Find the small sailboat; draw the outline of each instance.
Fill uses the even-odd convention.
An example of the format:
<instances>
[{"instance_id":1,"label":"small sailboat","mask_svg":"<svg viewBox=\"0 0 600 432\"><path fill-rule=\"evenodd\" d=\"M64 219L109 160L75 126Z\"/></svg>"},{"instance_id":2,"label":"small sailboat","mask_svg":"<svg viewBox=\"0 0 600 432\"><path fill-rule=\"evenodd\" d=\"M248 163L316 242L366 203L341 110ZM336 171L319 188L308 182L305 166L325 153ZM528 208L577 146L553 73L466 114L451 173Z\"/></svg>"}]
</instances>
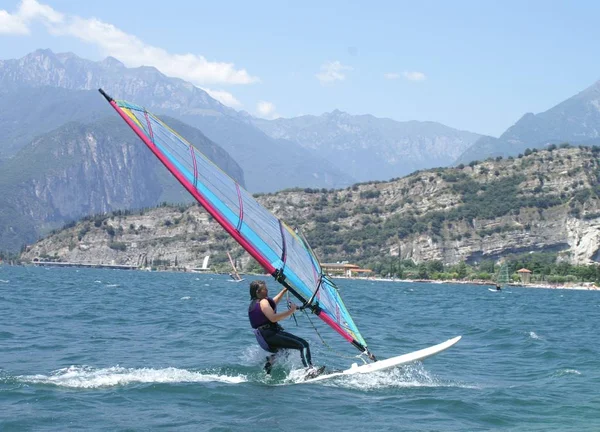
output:
<instances>
[{"instance_id":1,"label":"small sailboat","mask_svg":"<svg viewBox=\"0 0 600 432\"><path fill-rule=\"evenodd\" d=\"M232 267L232 272L229 274L231 278L229 281L232 282L242 282L244 279L239 274L237 270L234 262L229 252L227 252L228 258L229 256L230 263Z\"/></svg>"}]
</instances>

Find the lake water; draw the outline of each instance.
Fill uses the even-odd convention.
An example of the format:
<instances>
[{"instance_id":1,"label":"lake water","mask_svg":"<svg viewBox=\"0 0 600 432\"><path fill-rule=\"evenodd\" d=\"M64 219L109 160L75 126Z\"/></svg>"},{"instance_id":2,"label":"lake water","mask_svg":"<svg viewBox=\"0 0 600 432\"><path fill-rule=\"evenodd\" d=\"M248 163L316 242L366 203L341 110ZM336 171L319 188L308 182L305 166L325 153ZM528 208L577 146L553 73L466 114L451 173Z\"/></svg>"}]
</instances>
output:
<instances>
[{"instance_id":1,"label":"lake water","mask_svg":"<svg viewBox=\"0 0 600 432\"><path fill-rule=\"evenodd\" d=\"M600 431L600 357L598 329L600 322L600 292L513 288L494 293L482 286L339 280L341 294L370 348L380 359L420 349L462 334L463 339L453 348L425 361L389 371L310 384L293 383L301 363L295 351L280 361L269 379L262 370L265 354L257 345L247 320L248 284L227 282L228 276L90 269L17 267L2 266L0 270L0 431L136 431L159 430L204 431L477 431L500 430L529 431ZM358 351L312 315L312 322L330 347L323 345L307 317L298 313L298 326L290 319L282 323L286 329L311 341L314 362L335 369L349 367ZM271 278L267 278L272 296L278 287Z\"/></svg>"}]
</instances>

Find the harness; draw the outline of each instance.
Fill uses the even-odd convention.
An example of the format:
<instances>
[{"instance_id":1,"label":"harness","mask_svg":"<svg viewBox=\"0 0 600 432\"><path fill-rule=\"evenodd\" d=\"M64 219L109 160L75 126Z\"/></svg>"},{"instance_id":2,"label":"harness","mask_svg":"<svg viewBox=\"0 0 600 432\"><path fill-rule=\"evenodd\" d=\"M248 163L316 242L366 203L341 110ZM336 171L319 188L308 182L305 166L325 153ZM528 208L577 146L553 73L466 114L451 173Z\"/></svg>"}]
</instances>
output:
<instances>
[{"instance_id":1,"label":"harness","mask_svg":"<svg viewBox=\"0 0 600 432\"><path fill-rule=\"evenodd\" d=\"M283 330L283 327L277 323L272 323L272 322L260 326L254 330L274 330L278 331Z\"/></svg>"},{"instance_id":2,"label":"harness","mask_svg":"<svg viewBox=\"0 0 600 432\"><path fill-rule=\"evenodd\" d=\"M272 353L276 353L277 349L271 347L266 341L262 333L262 330L269 330L278 331L283 330L283 327L277 323L270 323L260 326L252 331L256 338L258 343L264 350Z\"/></svg>"},{"instance_id":3,"label":"harness","mask_svg":"<svg viewBox=\"0 0 600 432\"><path fill-rule=\"evenodd\" d=\"M269 345L264 338L261 331L260 327L256 329L252 329L255 336L260 347L266 351L273 353L277 353L277 350L269 346ZM265 326L260 326L263 327Z\"/></svg>"}]
</instances>

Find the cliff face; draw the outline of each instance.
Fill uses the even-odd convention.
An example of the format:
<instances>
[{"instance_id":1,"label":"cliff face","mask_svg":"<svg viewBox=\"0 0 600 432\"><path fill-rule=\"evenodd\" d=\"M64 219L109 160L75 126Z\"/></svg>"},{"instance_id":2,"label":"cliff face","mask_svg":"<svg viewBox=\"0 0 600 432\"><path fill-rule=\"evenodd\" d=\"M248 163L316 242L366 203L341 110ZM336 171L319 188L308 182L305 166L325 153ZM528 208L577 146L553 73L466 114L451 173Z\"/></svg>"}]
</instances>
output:
<instances>
[{"instance_id":1,"label":"cliff face","mask_svg":"<svg viewBox=\"0 0 600 432\"><path fill-rule=\"evenodd\" d=\"M191 198L121 119L108 117L91 123L71 122L47 134L41 135L4 164L0 178L0 230L0 250L19 250L23 243L30 243L49 230L87 215L108 212L113 210L152 207L164 201L175 202L191 202ZM167 117L170 124L176 125L183 136L190 139L222 169L243 185L245 178L240 167L224 150L204 136L200 131Z\"/></svg>"},{"instance_id":2,"label":"cliff face","mask_svg":"<svg viewBox=\"0 0 600 432\"><path fill-rule=\"evenodd\" d=\"M81 222L74 227L59 232L39 242L28 249L23 255L25 259L57 257L66 262L82 262L98 264L123 264L147 267L162 265L176 265L184 267L200 267L204 256L211 253L215 242L216 222L209 222L210 216L196 205L185 208L165 207L120 216L92 218Z\"/></svg>"},{"instance_id":3,"label":"cliff face","mask_svg":"<svg viewBox=\"0 0 600 432\"><path fill-rule=\"evenodd\" d=\"M38 233L63 225L66 221L80 219L83 215L99 213L121 208L142 207L156 204L161 193L161 187L154 173L155 162L129 132L115 121L107 121L103 127L71 123L56 131L36 139L26 150L20 153L6 165L1 186L3 205L14 209L19 217L2 220L2 225L17 226L30 223ZM122 128L126 138L118 139L110 132L116 128ZM10 249L4 237L0 237L3 249ZM19 239L32 241L36 237Z\"/></svg>"},{"instance_id":4,"label":"cliff face","mask_svg":"<svg viewBox=\"0 0 600 432\"><path fill-rule=\"evenodd\" d=\"M341 190L295 190L259 196L258 201L292 226L298 226L304 233L322 261L348 260L364 264L393 259L413 259L416 263L438 259L449 265L463 261L472 263L516 253L556 252L560 259L575 264L587 264L600 261L600 161L596 150L564 148L552 151L539 151L521 159L489 161L460 169L442 169L423 171L395 181L362 184ZM210 223L205 212L194 206L183 211L163 208L152 210L141 216L130 215L106 220L115 232L112 236L103 225L98 228L88 221L49 237L30 247L22 258L29 259L41 256L55 256L64 261L98 262L139 265L140 256L162 256L181 266L197 266L205 254L223 255L235 245L214 221ZM115 248L114 242L125 244Z\"/></svg>"}]
</instances>

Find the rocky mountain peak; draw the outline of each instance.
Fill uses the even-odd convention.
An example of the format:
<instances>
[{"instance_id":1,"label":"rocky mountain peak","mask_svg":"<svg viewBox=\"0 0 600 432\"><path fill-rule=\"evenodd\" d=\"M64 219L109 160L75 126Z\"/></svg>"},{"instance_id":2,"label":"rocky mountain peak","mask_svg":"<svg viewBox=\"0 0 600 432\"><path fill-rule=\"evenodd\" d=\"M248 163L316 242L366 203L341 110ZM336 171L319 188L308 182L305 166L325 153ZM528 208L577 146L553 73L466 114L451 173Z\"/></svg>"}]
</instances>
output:
<instances>
[{"instance_id":1,"label":"rocky mountain peak","mask_svg":"<svg viewBox=\"0 0 600 432\"><path fill-rule=\"evenodd\" d=\"M121 62L115 58L111 56L108 56L98 64L106 68L118 68L120 69L125 68L125 65Z\"/></svg>"}]
</instances>

